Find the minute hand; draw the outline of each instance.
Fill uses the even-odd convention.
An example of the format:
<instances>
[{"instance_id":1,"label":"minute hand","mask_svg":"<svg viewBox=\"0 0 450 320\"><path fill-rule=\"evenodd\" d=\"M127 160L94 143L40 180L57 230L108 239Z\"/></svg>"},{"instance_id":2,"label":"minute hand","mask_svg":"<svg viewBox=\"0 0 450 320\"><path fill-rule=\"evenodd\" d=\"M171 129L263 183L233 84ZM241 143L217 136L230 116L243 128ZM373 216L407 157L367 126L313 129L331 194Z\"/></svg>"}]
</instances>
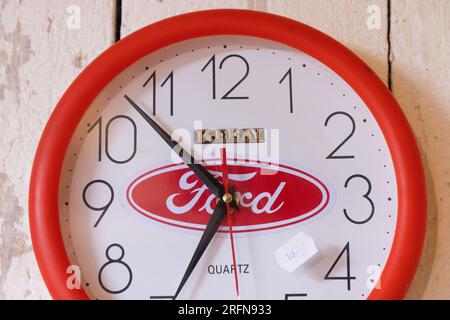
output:
<instances>
[{"instance_id":1,"label":"minute hand","mask_svg":"<svg viewBox=\"0 0 450 320\"><path fill-rule=\"evenodd\" d=\"M130 104L159 135L180 157L184 162L196 175L211 191L215 195L218 197L222 197L224 193L224 188L222 184L208 171L201 165L195 161L194 157L190 155L190 153L183 149L180 144L173 140L169 134L160 126L146 113L129 97L126 94L124 97Z\"/></svg>"}]
</instances>

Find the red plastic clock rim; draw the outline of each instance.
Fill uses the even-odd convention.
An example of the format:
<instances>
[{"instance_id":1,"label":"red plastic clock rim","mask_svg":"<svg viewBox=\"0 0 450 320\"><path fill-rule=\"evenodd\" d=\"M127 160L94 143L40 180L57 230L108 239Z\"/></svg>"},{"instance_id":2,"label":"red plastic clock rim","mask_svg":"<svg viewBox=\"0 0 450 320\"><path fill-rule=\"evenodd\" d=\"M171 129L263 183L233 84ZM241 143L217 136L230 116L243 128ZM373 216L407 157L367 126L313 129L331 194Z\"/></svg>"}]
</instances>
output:
<instances>
[{"instance_id":1,"label":"red plastic clock rim","mask_svg":"<svg viewBox=\"0 0 450 320\"><path fill-rule=\"evenodd\" d=\"M360 96L370 109L381 128L391 152L398 184L398 218L394 240L388 260L381 277L381 289L374 289L368 299L400 299L404 297L414 276L420 257L426 231L426 192L423 168L418 148L411 129L399 106L383 83L364 62L342 45L328 36L310 27L290 19L266 13L244 10L211 10L180 15L155 23L132 34L107 50L86 68L71 85L59 102L46 125L36 153L32 172L29 195L30 228L36 258L48 290L55 299L89 299L83 289L71 290L66 287L67 276L66 269L70 264L65 249L60 227L58 200L60 173L66 151L75 128L92 101L111 80L129 65L146 55L165 46L188 39L214 35L240 35L258 37L279 42L302 51L325 64L345 80Z\"/></svg>"}]
</instances>

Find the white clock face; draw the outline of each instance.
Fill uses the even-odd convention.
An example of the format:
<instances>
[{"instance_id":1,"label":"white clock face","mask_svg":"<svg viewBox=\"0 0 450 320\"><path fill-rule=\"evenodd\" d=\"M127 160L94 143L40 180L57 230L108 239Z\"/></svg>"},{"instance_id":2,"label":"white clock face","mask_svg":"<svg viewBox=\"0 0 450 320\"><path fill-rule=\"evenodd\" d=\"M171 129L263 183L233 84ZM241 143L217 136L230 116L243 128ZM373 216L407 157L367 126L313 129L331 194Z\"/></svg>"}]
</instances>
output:
<instances>
[{"instance_id":1,"label":"white clock face","mask_svg":"<svg viewBox=\"0 0 450 320\"><path fill-rule=\"evenodd\" d=\"M392 159L384 137L374 117L356 92L330 69L313 58L289 47L262 39L237 36L216 36L185 41L150 54L129 67L105 88L91 105L74 134L67 152L61 176L60 198L60 220L67 253L72 264L81 267L83 289L94 299L156 299L169 298L174 295L214 208L215 198L191 172L123 96L128 95L153 119L175 137L182 137L181 144L214 175L221 180L220 149L226 147L230 182L234 185L241 201L239 211L232 214L240 299L367 299L387 261L394 235L397 218L397 186ZM179 299L236 299L234 272L226 219L180 293ZM224 143L210 143L214 133L243 134L248 138L245 142L229 140Z\"/></svg>"}]
</instances>

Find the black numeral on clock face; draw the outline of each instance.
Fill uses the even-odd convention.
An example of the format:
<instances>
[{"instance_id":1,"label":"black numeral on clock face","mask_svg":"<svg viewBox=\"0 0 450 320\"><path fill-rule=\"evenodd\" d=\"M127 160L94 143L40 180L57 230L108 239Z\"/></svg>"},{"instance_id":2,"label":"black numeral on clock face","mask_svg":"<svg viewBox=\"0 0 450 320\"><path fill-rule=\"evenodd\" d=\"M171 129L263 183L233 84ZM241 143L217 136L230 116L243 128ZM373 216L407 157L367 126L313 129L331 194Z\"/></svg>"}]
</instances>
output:
<instances>
[{"instance_id":1,"label":"black numeral on clock face","mask_svg":"<svg viewBox=\"0 0 450 320\"><path fill-rule=\"evenodd\" d=\"M293 97L292 78L292 70L290 67L279 82L279 84L281 84L287 79L288 79L289 93L289 98L290 112L292 115L293 111Z\"/></svg>"},{"instance_id":2,"label":"black numeral on clock face","mask_svg":"<svg viewBox=\"0 0 450 320\"><path fill-rule=\"evenodd\" d=\"M327 273L324 278L326 280L345 280L347 283L347 290L350 291L351 289L351 280L355 280L357 278L353 276L351 276L350 265L350 244L349 241L336 259ZM331 274L341 258L342 258L345 253L346 265L346 276L331 276Z\"/></svg>"},{"instance_id":3,"label":"black numeral on clock face","mask_svg":"<svg viewBox=\"0 0 450 320\"><path fill-rule=\"evenodd\" d=\"M152 104L153 102L152 108L153 109L152 113L154 117L156 114L157 103L156 76L156 71L153 71L153 72L143 85L144 89L151 81L152 89ZM170 91L170 115L173 116L174 114L174 72L172 71L165 79L161 84L161 88L165 86L166 86L167 83L170 87L169 89Z\"/></svg>"},{"instance_id":4,"label":"black numeral on clock face","mask_svg":"<svg viewBox=\"0 0 450 320\"><path fill-rule=\"evenodd\" d=\"M123 261L125 255L125 251L123 247L119 244L111 244L106 250L105 254L108 261L100 268L98 275L98 281L103 290L111 294L119 294L125 292L130 286L132 282L133 278L133 274L131 269L129 265ZM108 271L108 267L110 267L115 264L117 264L121 266L127 274L128 280L124 287L120 289L113 289L106 287L103 281L103 277L104 273ZM120 252L119 257L115 258L111 257L111 252L113 248L117 248Z\"/></svg>"},{"instance_id":5,"label":"black numeral on clock face","mask_svg":"<svg viewBox=\"0 0 450 320\"><path fill-rule=\"evenodd\" d=\"M235 60L240 61L244 64L245 68L245 73L236 84L223 95L221 99L225 100L240 99L249 99L249 96L233 96L231 95L239 85L243 83L243 82L248 76L250 71L250 67L248 62L245 58L240 55L234 54L229 55L222 59L219 65L219 69L222 69L224 67L224 63L228 60ZM201 70L203 73L211 65L212 79L212 99L215 100L217 95L216 82L217 84L216 71L216 57L214 54L211 58Z\"/></svg>"},{"instance_id":6,"label":"black numeral on clock face","mask_svg":"<svg viewBox=\"0 0 450 320\"><path fill-rule=\"evenodd\" d=\"M336 155L336 154L344 145L344 144L348 142L355 133L356 129L356 124L353 118L348 113L344 112L336 112L327 117L324 126L327 127L329 124L330 120L335 117L340 115L345 117L351 121L352 127L350 134L325 158L327 159L353 159L356 157L353 155Z\"/></svg>"},{"instance_id":7,"label":"black numeral on clock face","mask_svg":"<svg viewBox=\"0 0 450 320\"><path fill-rule=\"evenodd\" d=\"M293 300L300 299L306 297L307 297L307 293L295 293L291 294L285 294L285 300Z\"/></svg>"},{"instance_id":8,"label":"black numeral on clock face","mask_svg":"<svg viewBox=\"0 0 450 320\"><path fill-rule=\"evenodd\" d=\"M366 199L369 202L371 209L370 213L366 219L361 220L357 220L351 217L347 209L344 208L343 211L346 218L351 222L355 224L364 224L370 221L374 215L375 211L375 206L373 201L370 197L371 192L372 190L372 186L370 180L366 177L362 175L357 174L350 177L346 180L344 187L348 188L349 183L353 180L357 179L361 179L367 183L367 191L362 197Z\"/></svg>"},{"instance_id":9,"label":"black numeral on clock face","mask_svg":"<svg viewBox=\"0 0 450 320\"><path fill-rule=\"evenodd\" d=\"M172 300L176 297L175 296L171 296L167 295L169 296L150 296L150 300Z\"/></svg>"},{"instance_id":10,"label":"black numeral on clock face","mask_svg":"<svg viewBox=\"0 0 450 320\"><path fill-rule=\"evenodd\" d=\"M134 121L130 117L123 115L118 115L109 120L107 123L105 131L105 153L108 159L114 163L119 164L123 164L127 163L132 160L135 156L137 151L137 127ZM112 155L111 156L110 149L111 144L110 140L111 130L111 125L118 121L124 121L124 120L129 122L131 126L133 131L133 135L131 139L131 144L132 148L130 154L127 158L123 159L118 159ZM98 161L101 162L102 161L103 131L103 119L101 116L92 126L88 131L90 134L94 129L98 127Z\"/></svg>"},{"instance_id":11,"label":"black numeral on clock face","mask_svg":"<svg viewBox=\"0 0 450 320\"><path fill-rule=\"evenodd\" d=\"M107 182L103 180L95 180L87 184L83 190L82 196L84 204L90 209L94 211L101 212L100 216L99 217L96 221L94 225L94 228L98 228L97 227L113 202L114 198L114 191L111 185ZM109 201L104 205L102 206L97 206L88 202L87 195L88 190L95 185L103 185L107 187L110 193Z\"/></svg>"}]
</instances>

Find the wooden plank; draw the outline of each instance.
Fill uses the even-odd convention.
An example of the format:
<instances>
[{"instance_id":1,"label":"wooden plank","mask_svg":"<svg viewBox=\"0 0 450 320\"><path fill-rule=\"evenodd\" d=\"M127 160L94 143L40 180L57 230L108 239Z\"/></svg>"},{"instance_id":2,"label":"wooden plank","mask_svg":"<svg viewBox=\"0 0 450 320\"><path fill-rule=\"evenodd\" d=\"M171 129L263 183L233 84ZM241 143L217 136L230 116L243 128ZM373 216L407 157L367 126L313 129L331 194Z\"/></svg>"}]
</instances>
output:
<instances>
[{"instance_id":1,"label":"wooden plank","mask_svg":"<svg viewBox=\"0 0 450 320\"><path fill-rule=\"evenodd\" d=\"M35 149L44 125L51 111L65 89L86 64L114 42L115 0L49 0L45 1L25 0L19 1L0 0L0 151L0 299L36 299L49 297L36 266L29 236L27 205L28 181Z\"/></svg>"},{"instance_id":2,"label":"wooden plank","mask_svg":"<svg viewBox=\"0 0 450 320\"><path fill-rule=\"evenodd\" d=\"M420 143L427 172L429 203L428 231L425 249L419 270L408 297L412 299L450 299L450 214L450 142L450 84L449 80L450 70L450 2L446 0L404 0L402 1L392 1L392 73L393 91L406 114Z\"/></svg>"},{"instance_id":3,"label":"wooden plank","mask_svg":"<svg viewBox=\"0 0 450 320\"><path fill-rule=\"evenodd\" d=\"M170 16L191 11L221 8L240 8L264 11L283 15L308 24L330 35L348 46L364 60L386 82L388 78L387 55L388 50L387 33L387 0L299 0L295 1L287 0L222 0L210 1L188 0L153 1L139 0L123 0L122 35L126 35L146 25ZM376 19L380 18L379 25Z\"/></svg>"}]
</instances>

